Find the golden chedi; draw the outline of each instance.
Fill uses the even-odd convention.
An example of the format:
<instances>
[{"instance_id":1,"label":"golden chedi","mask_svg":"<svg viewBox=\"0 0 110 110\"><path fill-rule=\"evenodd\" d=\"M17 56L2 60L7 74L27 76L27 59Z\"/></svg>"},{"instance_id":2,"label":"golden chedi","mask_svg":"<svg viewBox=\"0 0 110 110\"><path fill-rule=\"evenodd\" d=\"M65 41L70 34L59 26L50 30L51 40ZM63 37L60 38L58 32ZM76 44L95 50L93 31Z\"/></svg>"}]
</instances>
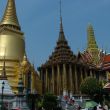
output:
<instances>
[{"instance_id":1,"label":"golden chedi","mask_svg":"<svg viewBox=\"0 0 110 110\"><path fill-rule=\"evenodd\" d=\"M16 12L15 0L8 0L4 15L0 23L0 76L2 71L3 65L4 55L5 57L6 69L8 81L11 86L13 91L16 92L17 92L18 80L20 69L22 68L23 77L24 82L28 82L24 84L26 89L31 91L31 93L33 88L34 91L35 86L33 86L35 81L32 81L33 74L36 74L35 72L33 73L31 67L31 65L27 59L27 57L25 55L25 44L24 35L19 24ZM20 65L20 62L22 64ZM22 66L23 67L19 67L21 66ZM28 74L25 74L26 73Z\"/></svg>"}]
</instances>

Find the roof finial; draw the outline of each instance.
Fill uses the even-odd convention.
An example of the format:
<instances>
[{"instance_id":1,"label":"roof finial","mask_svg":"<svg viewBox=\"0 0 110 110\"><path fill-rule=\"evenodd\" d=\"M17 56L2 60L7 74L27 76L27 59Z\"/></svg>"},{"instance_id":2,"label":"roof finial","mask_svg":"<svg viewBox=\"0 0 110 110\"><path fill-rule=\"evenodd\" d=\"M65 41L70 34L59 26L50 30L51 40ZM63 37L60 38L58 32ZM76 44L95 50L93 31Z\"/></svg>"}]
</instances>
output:
<instances>
[{"instance_id":1,"label":"roof finial","mask_svg":"<svg viewBox=\"0 0 110 110\"><path fill-rule=\"evenodd\" d=\"M65 36L63 30L62 15L62 11L61 8L62 10L61 3L62 3L61 0L60 1L60 30L59 37L58 41L66 41Z\"/></svg>"},{"instance_id":2,"label":"roof finial","mask_svg":"<svg viewBox=\"0 0 110 110\"><path fill-rule=\"evenodd\" d=\"M60 32L63 32L63 28L62 19L62 4L61 0L60 1Z\"/></svg>"}]
</instances>

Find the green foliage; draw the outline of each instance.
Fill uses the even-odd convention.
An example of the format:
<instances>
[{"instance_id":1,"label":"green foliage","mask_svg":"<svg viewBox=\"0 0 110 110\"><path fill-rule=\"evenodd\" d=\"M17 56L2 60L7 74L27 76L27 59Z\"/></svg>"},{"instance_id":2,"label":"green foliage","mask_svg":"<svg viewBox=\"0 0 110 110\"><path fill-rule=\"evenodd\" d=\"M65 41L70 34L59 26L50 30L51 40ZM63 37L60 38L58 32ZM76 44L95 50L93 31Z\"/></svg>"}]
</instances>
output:
<instances>
[{"instance_id":1,"label":"green foliage","mask_svg":"<svg viewBox=\"0 0 110 110\"><path fill-rule=\"evenodd\" d=\"M43 104L43 101L40 96L36 101L36 106L38 110L40 110L42 108Z\"/></svg>"},{"instance_id":2,"label":"green foliage","mask_svg":"<svg viewBox=\"0 0 110 110\"><path fill-rule=\"evenodd\" d=\"M81 92L88 95L93 96L94 94L98 94L101 93L102 88L102 84L100 83L99 82L97 79L91 77L87 77L87 79L86 77L82 83L81 82L80 88Z\"/></svg>"},{"instance_id":3,"label":"green foliage","mask_svg":"<svg viewBox=\"0 0 110 110\"><path fill-rule=\"evenodd\" d=\"M43 102L43 106L45 110L52 110L53 109L54 110L57 106L57 97L55 95L48 93L44 95Z\"/></svg>"}]
</instances>

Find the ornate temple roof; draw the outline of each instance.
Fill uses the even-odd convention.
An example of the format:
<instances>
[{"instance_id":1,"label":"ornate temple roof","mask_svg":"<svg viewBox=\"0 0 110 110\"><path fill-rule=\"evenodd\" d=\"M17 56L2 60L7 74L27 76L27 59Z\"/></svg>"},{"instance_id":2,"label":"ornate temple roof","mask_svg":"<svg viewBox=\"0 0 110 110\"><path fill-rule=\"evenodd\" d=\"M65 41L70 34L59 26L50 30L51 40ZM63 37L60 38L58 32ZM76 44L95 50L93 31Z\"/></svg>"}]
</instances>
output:
<instances>
[{"instance_id":1,"label":"ornate temple roof","mask_svg":"<svg viewBox=\"0 0 110 110\"><path fill-rule=\"evenodd\" d=\"M75 54L74 56L73 53L68 45L68 43L65 37L63 29L62 19L61 17L60 28L59 37L57 43L56 48L55 46L54 53L53 51L51 56L50 56L48 61L43 65L41 66L45 66L53 64L61 63L65 63L74 62L76 58Z\"/></svg>"},{"instance_id":2,"label":"ornate temple roof","mask_svg":"<svg viewBox=\"0 0 110 110\"><path fill-rule=\"evenodd\" d=\"M82 52L84 53L80 53L81 56L84 64L85 62L87 64L88 63L92 63L92 56L90 52L86 51Z\"/></svg>"},{"instance_id":3,"label":"ornate temple roof","mask_svg":"<svg viewBox=\"0 0 110 110\"><path fill-rule=\"evenodd\" d=\"M4 15L0 24L1 25L10 25L15 26L20 29L20 27L17 16L16 12L15 1L16 0L8 0L8 1L5 11Z\"/></svg>"},{"instance_id":4,"label":"ornate temple roof","mask_svg":"<svg viewBox=\"0 0 110 110\"><path fill-rule=\"evenodd\" d=\"M108 54L104 56L103 60L105 63L110 62L110 54Z\"/></svg>"},{"instance_id":5,"label":"ornate temple roof","mask_svg":"<svg viewBox=\"0 0 110 110\"><path fill-rule=\"evenodd\" d=\"M103 56L102 61L102 65L101 66L102 70L110 70L110 54L107 54Z\"/></svg>"},{"instance_id":6,"label":"ornate temple roof","mask_svg":"<svg viewBox=\"0 0 110 110\"><path fill-rule=\"evenodd\" d=\"M100 63L100 59L99 55L100 53L97 43L95 39L94 30L91 24L89 24L87 30L87 47L86 51L90 52L92 56L92 62L96 65L98 65Z\"/></svg>"},{"instance_id":7,"label":"ornate temple roof","mask_svg":"<svg viewBox=\"0 0 110 110\"><path fill-rule=\"evenodd\" d=\"M96 66L92 61L92 54L90 52L86 51L82 52L84 53L78 52L77 59L77 64L82 64L80 65L84 66L91 68L89 69L96 68Z\"/></svg>"}]
</instances>

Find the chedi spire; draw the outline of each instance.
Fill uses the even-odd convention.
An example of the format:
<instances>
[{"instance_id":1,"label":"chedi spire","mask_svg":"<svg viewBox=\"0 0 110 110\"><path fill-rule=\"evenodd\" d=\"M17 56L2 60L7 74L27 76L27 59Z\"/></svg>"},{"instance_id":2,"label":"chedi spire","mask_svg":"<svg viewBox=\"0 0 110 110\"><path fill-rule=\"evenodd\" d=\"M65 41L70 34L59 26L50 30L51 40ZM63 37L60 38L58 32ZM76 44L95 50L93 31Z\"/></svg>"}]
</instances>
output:
<instances>
[{"instance_id":1,"label":"chedi spire","mask_svg":"<svg viewBox=\"0 0 110 110\"><path fill-rule=\"evenodd\" d=\"M20 28L20 27L17 16L16 11L15 0L8 0L7 4L4 15L1 21L0 25L9 25L16 26L19 30Z\"/></svg>"}]
</instances>

